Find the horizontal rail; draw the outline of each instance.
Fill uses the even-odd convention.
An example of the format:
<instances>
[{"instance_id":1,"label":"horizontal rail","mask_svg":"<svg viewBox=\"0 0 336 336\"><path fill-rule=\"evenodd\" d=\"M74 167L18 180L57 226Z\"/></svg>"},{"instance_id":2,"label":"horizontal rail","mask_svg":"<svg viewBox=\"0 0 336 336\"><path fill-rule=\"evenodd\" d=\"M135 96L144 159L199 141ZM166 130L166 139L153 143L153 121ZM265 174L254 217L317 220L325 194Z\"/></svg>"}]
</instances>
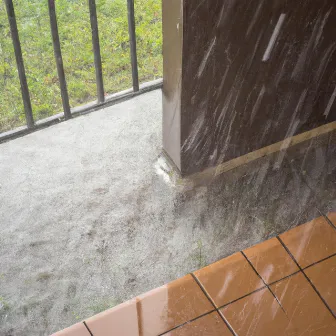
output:
<instances>
[{"instance_id":1,"label":"horizontal rail","mask_svg":"<svg viewBox=\"0 0 336 336\"><path fill-rule=\"evenodd\" d=\"M72 116L75 117L96 111L101 109L107 107L114 105L120 102L125 101L142 94L148 92L158 89L162 88L163 83L163 79L158 79L153 81L141 84L139 88L139 91L135 92L133 88L109 95L105 97L105 101L103 103L93 102L77 107L71 109ZM37 121L33 128L29 128L26 126L19 127L9 131L0 134L0 143L1 143L20 137L51 125L59 123L65 120L63 112L50 117Z\"/></svg>"}]
</instances>

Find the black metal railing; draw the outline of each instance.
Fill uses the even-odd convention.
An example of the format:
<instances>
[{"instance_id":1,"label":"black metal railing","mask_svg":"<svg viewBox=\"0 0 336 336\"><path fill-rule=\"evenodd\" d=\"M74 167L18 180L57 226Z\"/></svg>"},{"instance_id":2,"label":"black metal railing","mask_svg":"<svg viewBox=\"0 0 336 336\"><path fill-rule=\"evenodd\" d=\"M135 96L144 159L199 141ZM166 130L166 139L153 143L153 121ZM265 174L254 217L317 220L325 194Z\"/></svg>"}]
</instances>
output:
<instances>
[{"instance_id":1,"label":"black metal railing","mask_svg":"<svg viewBox=\"0 0 336 336\"><path fill-rule=\"evenodd\" d=\"M14 8L12 0L5 0L6 7L10 28L13 44L17 66L19 77L24 108L25 115L26 119L26 123L28 128L32 128L34 126L34 122L33 117L29 91L22 54L21 48L17 26Z\"/></svg>"},{"instance_id":2,"label":"black metal railing","mask_svg":"<svg viewBox=\"0 0 336 336\"><path fill-rule=\"evenodd\" d=\"M69 98L65 73L64 69L57 22L57 15L55 7L55 0L48 0L49 16L53 47L63 107L63 113L48 118L44 121L34 121L30 96L22 54L21 47L13 3L13 0L4 0L6 7L19 77L26 122L26 127L16 130L0 134L0 141L29 132L37 128L57 121L70 119L73 115L89 111L113 102L133 96L137 94L161 87L163 80L154 81L151 85L146 85L140 88L139 84L136 39L135 25L134 4L134 0L127 0L128 18L128 26L130 46L130 55L132 70L132 77L133 89L121 95L115 94L105 98L101 55L100 48L98 24L95 0L88 0L92 38L92 45L96 78L97 96L97 102L90 103L80 108L70 108Z\"/></svg>"}]
</instances>

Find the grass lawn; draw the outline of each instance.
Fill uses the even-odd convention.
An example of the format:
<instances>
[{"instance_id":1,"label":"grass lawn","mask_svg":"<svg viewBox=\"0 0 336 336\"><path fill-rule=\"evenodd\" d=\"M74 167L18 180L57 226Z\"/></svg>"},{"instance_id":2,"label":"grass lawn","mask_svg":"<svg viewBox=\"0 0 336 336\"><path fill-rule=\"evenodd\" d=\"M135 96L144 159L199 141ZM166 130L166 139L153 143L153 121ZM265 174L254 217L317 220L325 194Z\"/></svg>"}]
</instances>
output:
<instances>
[{"instance_id":1,"label":"grass lawn","mask_svg":"<svg viewBox=\"0 0 336 336\"><path fill-rule=\"evenodd\" d=\"M62 106L54 57L49 22L47 1L37 0L13 0L16 13L19 33L35 121L62 111ZM56 0L56 7L62 51L71 107L77 106L96 99L96 89L90 26L89 11L87 0ZM96 0L104 80L106 93L113 93L132 87L130 55L127 18L127 0ZM140 82L144 82L162 77L162 35L161 0L135 0L136 31ZM25 124L23 107L15 59L4 2L0 1L0 132Z\"/></svg>"}]
</instances>

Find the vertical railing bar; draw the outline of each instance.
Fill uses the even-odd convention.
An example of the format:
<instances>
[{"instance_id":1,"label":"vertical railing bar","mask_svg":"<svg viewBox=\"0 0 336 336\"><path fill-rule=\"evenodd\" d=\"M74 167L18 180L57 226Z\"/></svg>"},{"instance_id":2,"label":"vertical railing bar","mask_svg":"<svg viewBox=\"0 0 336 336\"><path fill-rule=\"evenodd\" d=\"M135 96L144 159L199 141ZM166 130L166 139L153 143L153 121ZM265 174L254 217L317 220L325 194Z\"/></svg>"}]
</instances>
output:
<instances>
[{"instance_id":1,"label":"vertical railing bar","mask_svg":"<svg viewBox=\"0 0 336 336\"><path fill-rule=\"evenodd\" d=\"M132 69L133 91L139 91L138 67L137 60L136 37L135 26L134 5L134 0L127 0L128 14L128 27L129 29L130 47Z\"/></svg>"},{"instance_id":2,"label":"vertical railing bar","mask_svg":"<svg viewBox=\"0 0 336 336\"><path fill-rule=\"evenodd\" d=\"M105 101L104 94L104 86L103 81L102 66L100 48L99 37L98 24L96 6L96 0L88 0L89 4L90 16L91 29L92 35L92 41L94 57L94 61L96 77L97 95L98 103L101 103Z\"/></svg>"},{"instance_id":3,"label":"vertical railing bar","mask_svg":"<svg viewBox=\"0 0 336 336\"><path fill-rule=\"evenodd\" d=\"M71 112L70 108L68 92L67 87L65 76L63 63L60 44L59 37L57 21L55 7L55 0L48 0L49 16L54 52L58 75L61 93L62 103L64 112L64 116L66 120L71 118Z\"/></svg>"},{"instance_id":4,"label":"vertical railing bar","mask_svg":"<svg viewBox=\"0 0 336 336\"><path fill-rule=\"evenodd\" d=\"M34 127L34 122L31 103L29 90L26 77L24 64L23 60L21 47L19 37L16 20L14 8L12 0L5 0L6 7L10 28L11 34L17 66L19 76L21 91L27 127L30 128Z\"/></svg>"}]
</instances>

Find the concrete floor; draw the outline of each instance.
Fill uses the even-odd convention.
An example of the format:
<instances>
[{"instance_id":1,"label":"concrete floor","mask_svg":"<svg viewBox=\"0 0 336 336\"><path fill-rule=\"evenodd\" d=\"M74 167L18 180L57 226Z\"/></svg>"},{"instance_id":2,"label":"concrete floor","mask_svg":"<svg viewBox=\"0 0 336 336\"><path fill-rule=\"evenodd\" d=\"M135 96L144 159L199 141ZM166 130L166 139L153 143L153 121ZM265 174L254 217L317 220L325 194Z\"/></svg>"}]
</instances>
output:
<instances>
[{"instance_id":1,"label":"concrete floor","mask_svg":"<svg viewBox=\"0 0 336 336\"><path fill-rule=\"evenodd\" d=\"M122 103L48 128L0 145L0 335L47 335L127 299L165 283L228 255L336 208L336 136L335 132L293 148L287 152L280 168L274 168L278 155L269 156L224 174L195 188L188 188L167 183L156 168L161 150L161 91L157 90Z\"/></svg>"}]
</instances>

